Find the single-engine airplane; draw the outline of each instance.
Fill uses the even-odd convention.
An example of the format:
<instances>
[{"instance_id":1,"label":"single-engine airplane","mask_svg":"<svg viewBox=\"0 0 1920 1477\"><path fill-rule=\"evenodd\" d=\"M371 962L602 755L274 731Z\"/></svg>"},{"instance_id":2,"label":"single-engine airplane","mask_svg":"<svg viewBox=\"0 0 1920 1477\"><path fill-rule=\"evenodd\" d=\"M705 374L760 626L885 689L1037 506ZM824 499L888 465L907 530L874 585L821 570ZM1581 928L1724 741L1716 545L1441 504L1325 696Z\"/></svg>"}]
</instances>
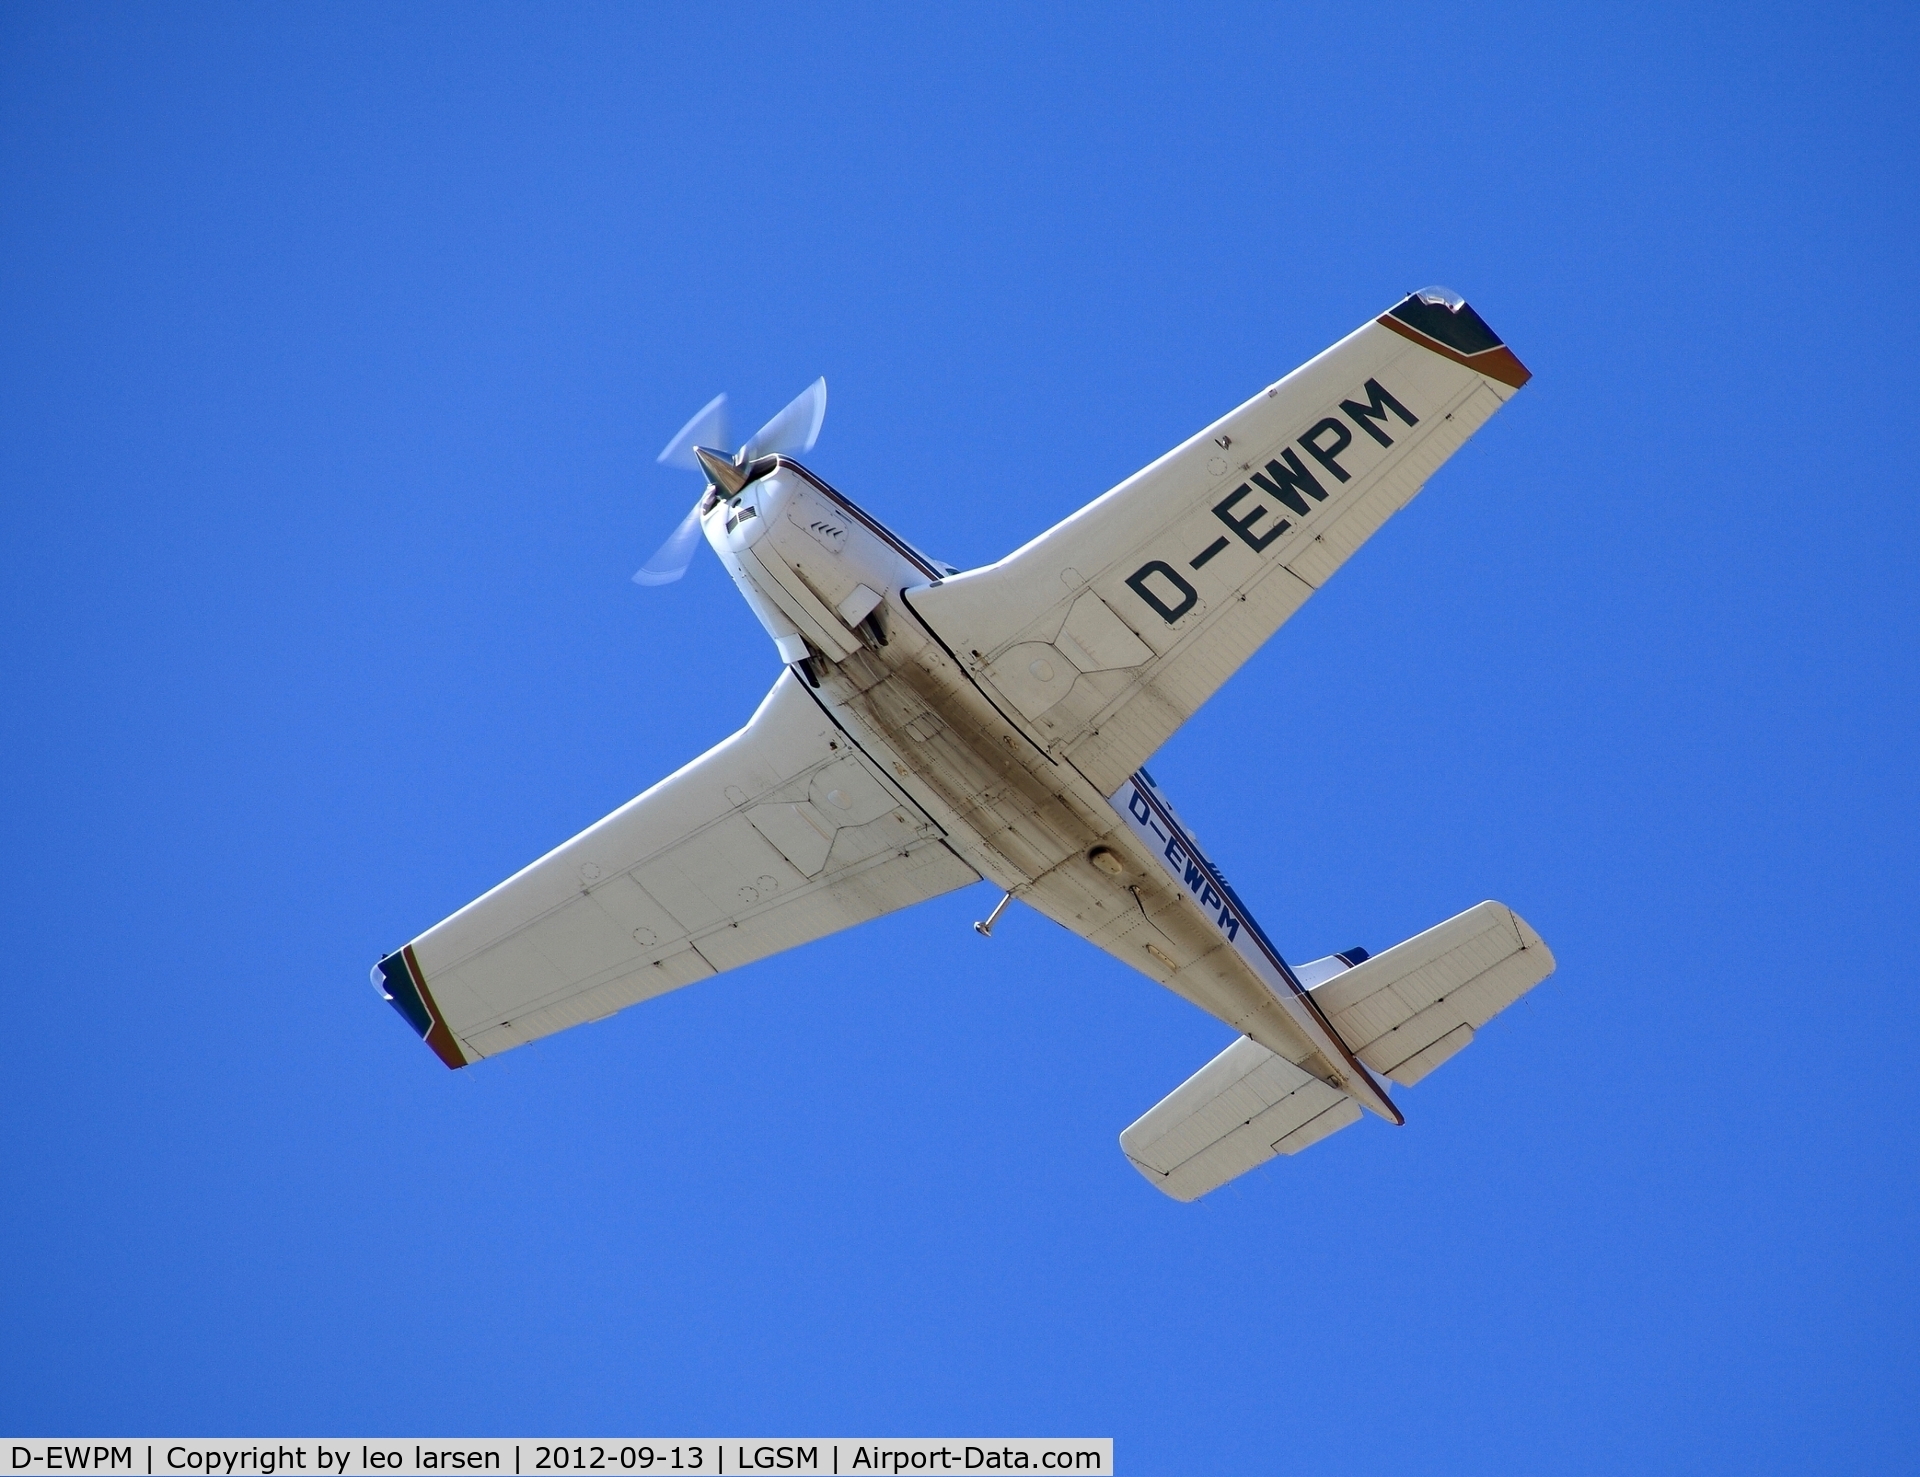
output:
<instances>
[{"instance_id":1,"label":"single-engine airplane","mask_svg":"<svg viewBox=\"0 0 1920 1477\"><path fill-rule=\"evenodd\" d=\"M684 573L702 534L773 641L783 668L749 723L731 737L379 962L373 983L448 1067L458 1067L985 878L1003 893L981 935L1014 897L1233 1027L1236 1040L1119 1136L1129 1161L1168 1196L1191 1201L1278 1154L1293 1154L1371 1112L1397 1125L1404 1118L1380 1078L1409 1087L1471 1042L1481 1026L1554 970L1544 941L1511 909L1490 900L1376 955L1358 948L1290 965L1143 767L1150 757L1531 374L1462 298L1438 287L1413 294L996 564L964 572L925 555L793 459L815 445L827 399L820 380L735 451L727 452L723 395L690 420L659 460L706 474L694 509L635 581L662 584Z\"/></svg>"}]
</instances>

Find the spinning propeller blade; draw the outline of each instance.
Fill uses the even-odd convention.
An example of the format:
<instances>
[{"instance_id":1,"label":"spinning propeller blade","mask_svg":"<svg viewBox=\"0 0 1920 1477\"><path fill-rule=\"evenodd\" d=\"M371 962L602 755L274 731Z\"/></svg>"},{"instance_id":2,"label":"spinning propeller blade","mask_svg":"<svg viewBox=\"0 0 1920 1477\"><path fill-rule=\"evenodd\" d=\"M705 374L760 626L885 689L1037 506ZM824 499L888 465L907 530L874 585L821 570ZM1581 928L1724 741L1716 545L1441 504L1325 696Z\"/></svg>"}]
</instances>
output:
<instances>
[{"instance_id":1,"label":"spinning propeller blade","mask_svg":"<svg viewBox=\"0 0 1920 1477\"><path fill-rule=\"evenodd\" d=\"M726 412L727 396L723 391L689 420L657 458L657 463L697 472L702 469L694 454L695 446L724 447L728 444L727 416Z\"/></svg>"},{"instance_id":2,"label":"spinning propeller blade","mask_svg":"<svg viewBox=\"0 0 1920 1477\"><path fill-rule=\"evenodd\" d=\"M700 535L700 506L697 501L677 528L649 560L632 578L635 583L645 586L664 585L678 580L685 574L693 558Z\"/></svg>"},{"instance_id":3,"label":"spinning propeller blade","mask_svg":"<svg viewBox=\"0 0 1920 1477\"><path fill-rule=\"evenodd\" d=\"M808 451L816 444L826 408L827 392L826 382L823 376L813 383L750 438L735 460L743 465L760 456L779 453Z\"/></svg>"},{"instance_id":4,"label":"spinning propeller blade","mask_svg":"<svg viewBox=\"0 0 1920 1477\"><path fill-rule=\"evenodd\" d=\"M700 472L725 494L736 493L748 478L747 465L757 457L810 450L817 441L826 408L826 384L824 376L812 384L768 422L728 460L727 395L716 396L683 427L656 459L660 464ZM665 585L680 579L689 568L700 537L700 506L698 502L671 535L632 579L643 586Z\"/></svg>"}]
</instances>

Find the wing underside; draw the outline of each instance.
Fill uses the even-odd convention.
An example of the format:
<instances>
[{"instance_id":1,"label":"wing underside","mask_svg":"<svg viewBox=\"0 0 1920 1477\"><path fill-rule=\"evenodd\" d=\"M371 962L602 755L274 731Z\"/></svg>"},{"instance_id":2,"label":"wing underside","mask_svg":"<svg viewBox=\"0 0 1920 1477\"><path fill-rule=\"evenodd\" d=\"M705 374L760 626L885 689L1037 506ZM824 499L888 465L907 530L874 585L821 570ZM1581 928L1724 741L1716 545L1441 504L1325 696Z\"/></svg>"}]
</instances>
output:
<instances>
[{"instance_id":1,"label":"wing underside","mask_svg":"<svg viewBox=\"0 0 1920 1477\"><path fill-rule=\"evenodd\" d=\"M971 883L979 875L947 846L938 826L865 755L790 671L783 674L746 728L383 960L379 970L389 997L450 1067L466 1063Z\"/></svg>"},{"instance_id":2,"label":"wing underside","mask_svg":"<svg viewBox=\"0 0 1920 1477\"><path fill-rule=\"evenodd\" d=\"M1529 376L1517 360L1465 303L1450 307L1415 296L1359 330L1002 561L911 594L912 607L954 652L970 656L973 675L1037 744L1080 769L1103 793L1111 793L1317 590Z\"/></svg>"}]
</instances>

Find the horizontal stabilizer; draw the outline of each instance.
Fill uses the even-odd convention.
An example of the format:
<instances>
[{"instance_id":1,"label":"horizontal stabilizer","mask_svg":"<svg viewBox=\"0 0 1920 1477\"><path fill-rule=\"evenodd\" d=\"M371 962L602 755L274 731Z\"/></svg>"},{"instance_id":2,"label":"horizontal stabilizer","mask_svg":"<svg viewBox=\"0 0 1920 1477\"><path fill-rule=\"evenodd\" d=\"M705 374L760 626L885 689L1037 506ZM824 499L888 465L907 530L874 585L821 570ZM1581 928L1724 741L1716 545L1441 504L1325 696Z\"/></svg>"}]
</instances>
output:
<instances>
[{"instance_id":1,"label":"horizontal stabilizer","mask_svg":"<svg viewBox=\"0 0 1920 1477\"><path fill-rule=\"evenodd\" d=\"M1552 972L1555 960L1538 934L1502 903L1485 902L1372 958L1357 948L1294 969L1336 1031L1366 1065L1409 1087L1472 1041L1476 1029ZM1121 1134L1121 1147L1141 1174L1172 1198L1190 1202L1279 1154L1294 1154L1361 1117L1357 1102L1248 1038L1242 1036Z\"/></svg>"},{"instance_id":2,"label":"horizontal stabilizer","mask_svg":"<svg viewBox=\"0 0 1920 1477\"><path fill-rule=\"evenodd\" d=\"M1488 900L1311 988L1312 997L1347 1044L1366 1065L1409 1087L1471 1042L1477 1029L1553 972L1555 960L1539 935L1505 905Z\"/></svg>"},{"instance_id":3,"label":"horizontal stabilizer","mask_svg":"<svg viewBox=\"0 0 1920 1477\"><path fill-rule=\"evenodd\" d=\"M1280 1153L1292 1154L1359 1119L1363 1113L1357 1101L1246 1037L1241 1037L1121 1134L1121 1147L1142 1174L1173 1199L1190 1202Z\"/></svg>"}]
</instances>

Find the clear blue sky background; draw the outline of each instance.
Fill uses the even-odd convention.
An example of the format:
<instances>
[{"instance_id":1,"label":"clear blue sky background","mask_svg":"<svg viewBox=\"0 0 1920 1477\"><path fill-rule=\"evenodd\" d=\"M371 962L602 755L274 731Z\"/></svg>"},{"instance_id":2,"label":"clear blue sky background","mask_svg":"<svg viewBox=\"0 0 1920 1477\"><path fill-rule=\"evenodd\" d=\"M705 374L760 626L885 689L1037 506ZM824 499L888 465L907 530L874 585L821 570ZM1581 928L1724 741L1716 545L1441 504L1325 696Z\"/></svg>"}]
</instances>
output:
<instances>
[{"instance_id":1,"label":"clear blue sky background","mask_svg":"<svg viewBox=\"0 0 1920 1477\"><path fill-rule=\"evenodd\" d=\"M1329 6L871 10L9 6L0 17L0 655L7 985L0 1053L0 1428L51 1433L1112 1433L1128 1471L1889 1471L1916 1453L1915 595L1916 25L1902 7ZM814 466L927 549L964 566L997 558L1417 286L1465 291L1538 376L1154 761L1155 771L1291 955L1387 945L1488 896L1516 906L1555 947L1560 972L1404 1101L1409 1126L1362 1125L1185 1208L1145 1185L1114 1137L1225 1042L1226 1028L1019 908L987 944L967 928L993 901L981 886L453 1075L366 986L373 960L735 729L772 681L777 658L709 555L664 591L628 583L696 491L652 454L722 387L749 427L823 372L833 400Z\"/></svg>"}]
</instances>

